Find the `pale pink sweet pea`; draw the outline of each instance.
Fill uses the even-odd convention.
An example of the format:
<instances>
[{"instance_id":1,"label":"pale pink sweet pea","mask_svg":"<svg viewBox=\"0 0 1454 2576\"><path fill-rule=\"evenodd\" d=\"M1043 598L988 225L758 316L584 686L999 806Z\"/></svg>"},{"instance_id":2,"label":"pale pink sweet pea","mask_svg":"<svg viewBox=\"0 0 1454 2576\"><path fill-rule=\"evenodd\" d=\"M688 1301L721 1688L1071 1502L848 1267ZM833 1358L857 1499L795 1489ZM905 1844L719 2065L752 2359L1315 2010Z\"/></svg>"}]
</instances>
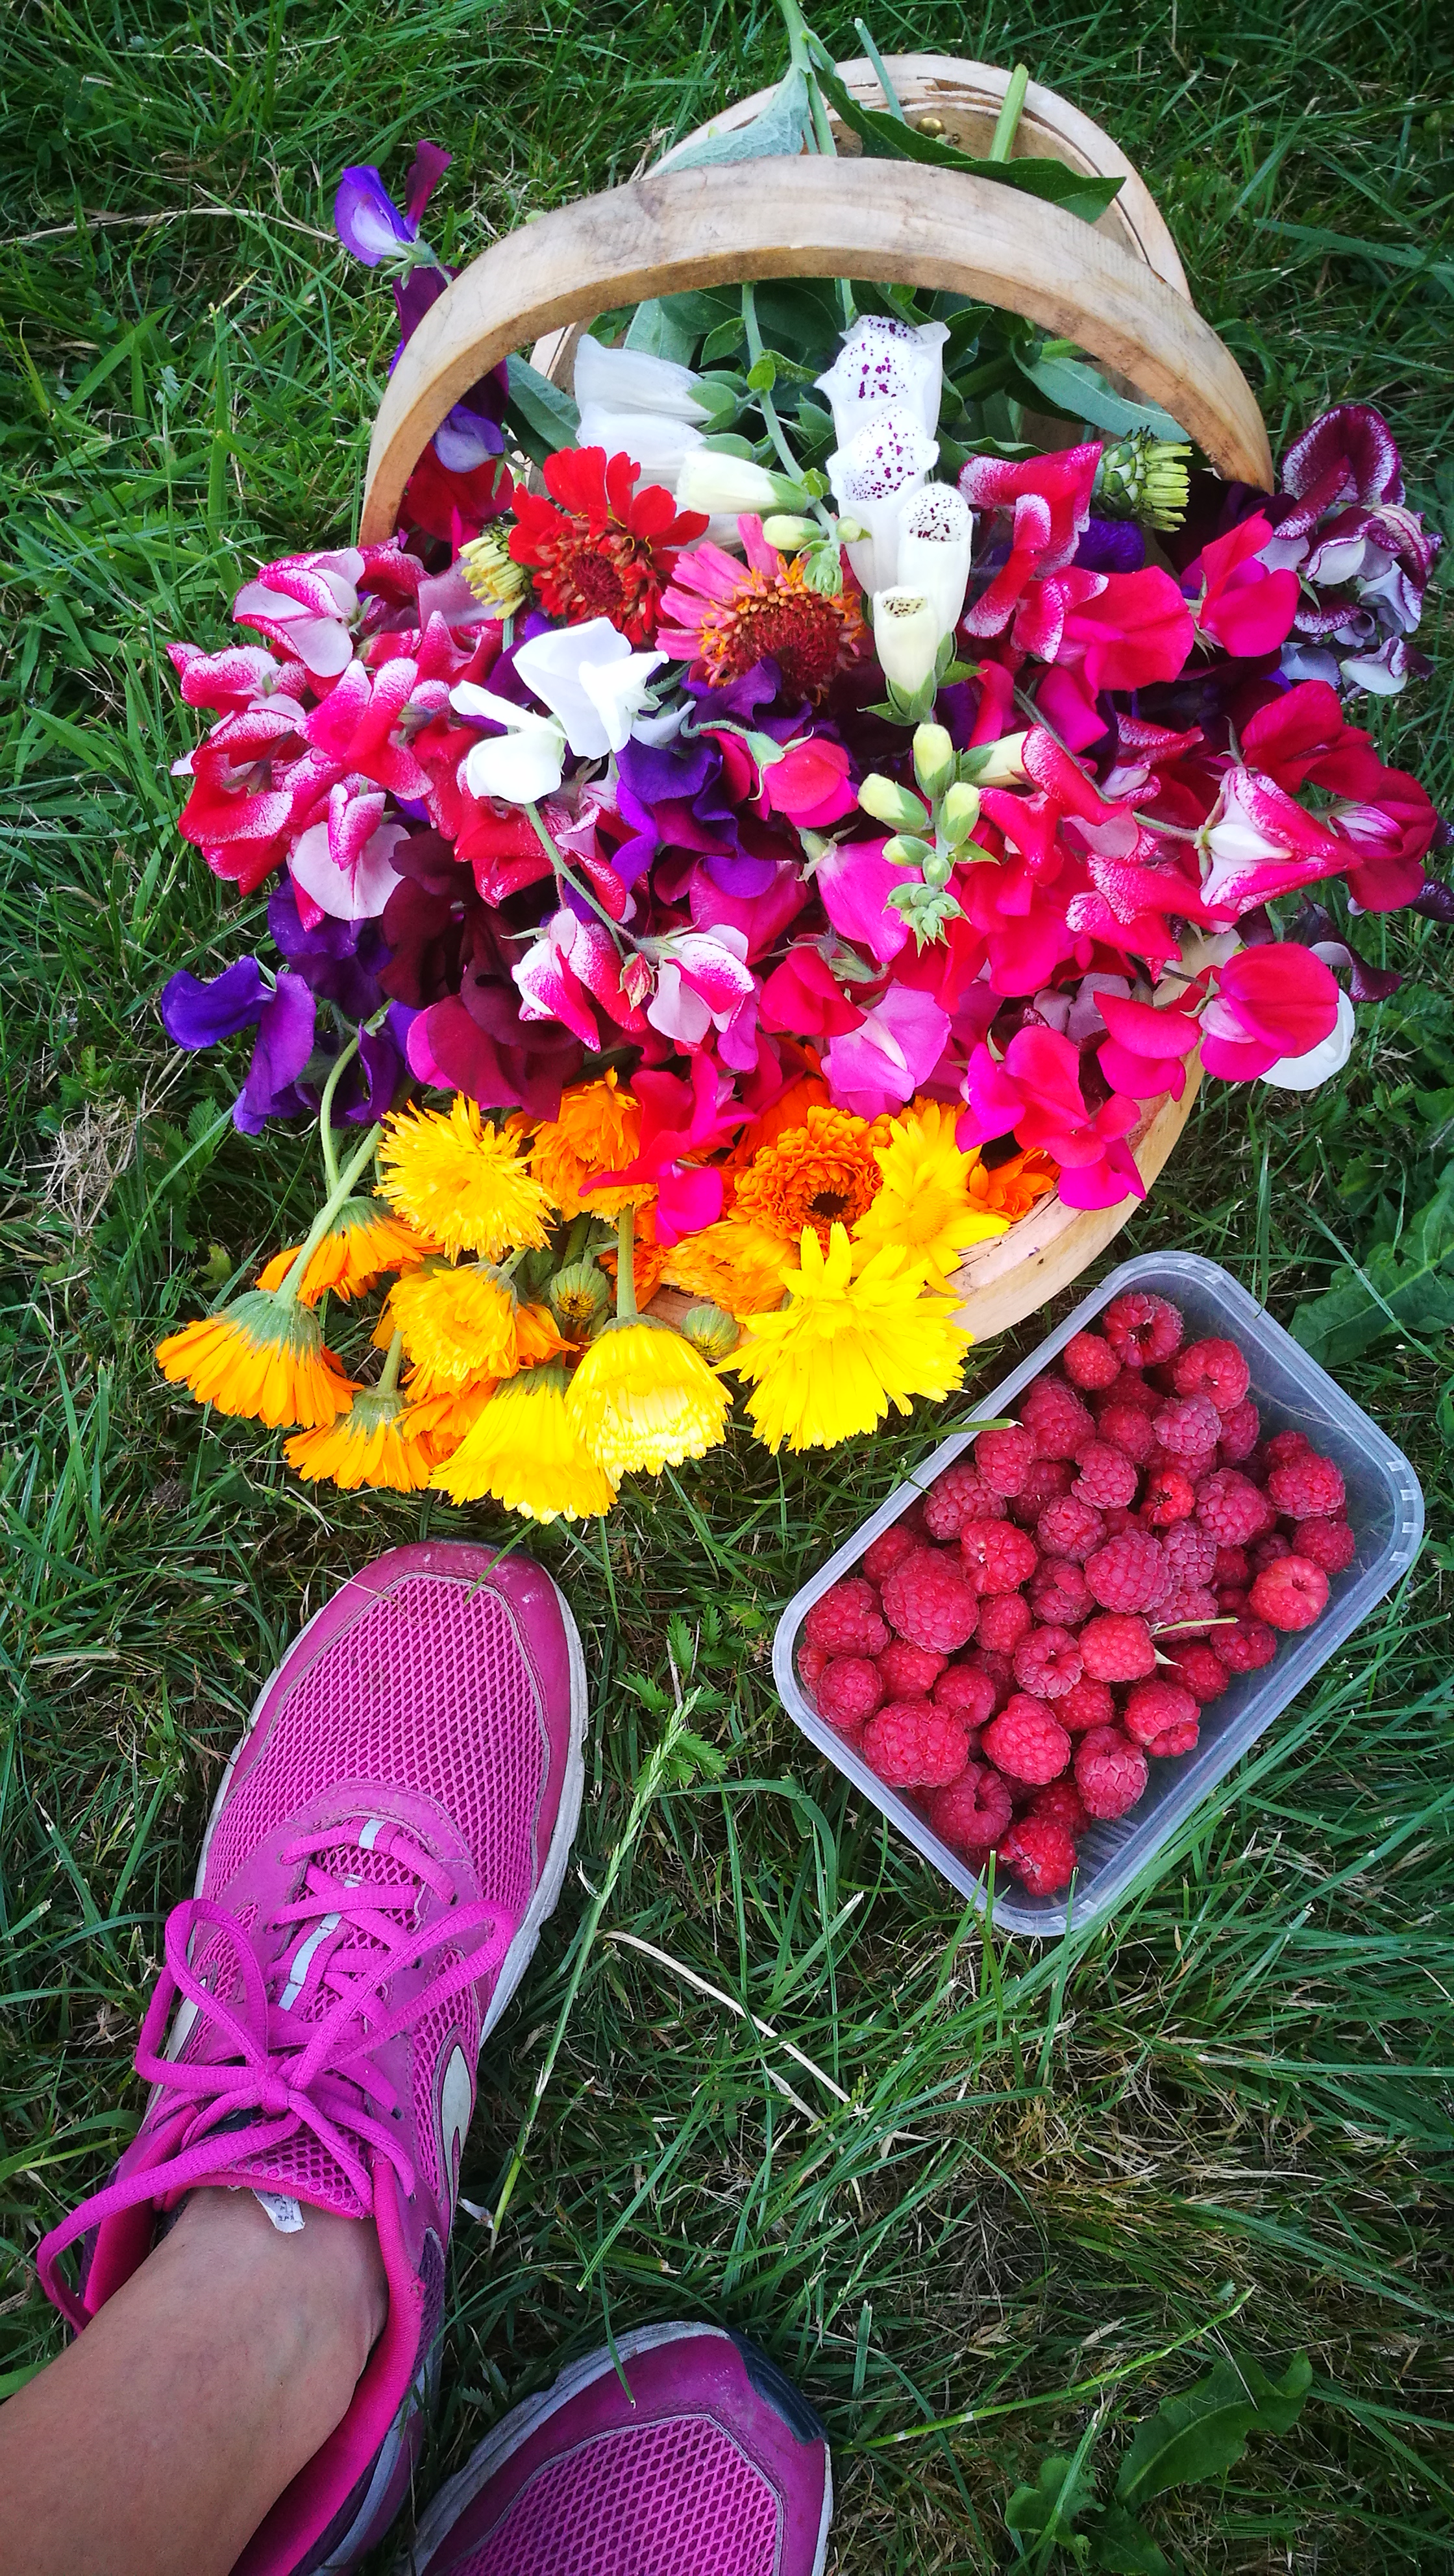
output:
<instances>
[{"instance_id":1,"label":"pale pink sweet pea","mask_svg":"<svg viewBox=\"0 0 1454 2576\"><path fill-rule=\"evenodd\" d=\"M288 653L302 662L315 681L337 679L353 658L352 627L359 614L358 583L366 568L362 551L349 548L286 557L262 567L258 577L242 586L232 604L233 620L256 627Z\"/></svg>"},{"instance_id":2,"label":"pale pink sweet pea","mask_svg":"<svg viewBox=\"0 0 1454 2576\"><path fill-rule=\"evenodd\" d=\"M1332 1036L1339 1022L1339 988L1329 967L1309 950L1291 942L1274 942L1237 951L1217 972L1217 988L1203 1014L1202 1060L1208 1072L1222 1080L1250 1082L1285 1059L1306 1055Z\"/></svg>"},{"instance_id":3,"label":"pale pink sweet pea","mask_svg":"<svg viewBox=\"0 0 1454 2576\"><path fill-rule=\"evenodd\" d=\"M1202 902L1216 919L1233 922L1244 912L1346 868L1348 849L1289 795L1256 772L1238 768L1225 781L1216 816L1200 837L1210 864L1201 887Z\"/></svg>"},{"instance_id":4,"label":"pale pink sweet pea","mask_svg":"<svg viewBox=\"0 0 1454 2576\"><path fill-rule=\"evenodd\" d=\"M744 932L721 924L710 934L700 931L678 932L650 944L657 967L656 989L645 1010L650 1024L691 1054L701 1048L711 1028L725 1033L756 995L755 979L745 961L748 943Z\"/></svg>"},{"instance_id":5,"label":"pale pink sweet pea","mask_svg":"<svg viewBox=\"0 0 1454 2576\"><path fill-rule=\"evenodd\" d=\"M833 1105L870 1119L910 1099L936 1070L952 1032L950 1018L929 995L904 985L891 985L878 1003L865 1012L857 1028L834 1037L822 1059Z\"/></svg>"},{"instance_id":6,"label":"pale pink sweet pea","mask_svg":"<svg viewBox=\"0 0 1454 2576\"><path fill-rule=\"evenodd\" d=\"M306 926L316 926L316 918L326 916L345 921L371 920L381 915L390 895L401 879L393 863L393 851L408 836L408 825L400 820L384 821L385 796L357 778L342 782L330 792L327 820L303 830L291 849L288 866ZM308 924L303 896L316 908L314 924Z\"/></svg>"}]
</instances>

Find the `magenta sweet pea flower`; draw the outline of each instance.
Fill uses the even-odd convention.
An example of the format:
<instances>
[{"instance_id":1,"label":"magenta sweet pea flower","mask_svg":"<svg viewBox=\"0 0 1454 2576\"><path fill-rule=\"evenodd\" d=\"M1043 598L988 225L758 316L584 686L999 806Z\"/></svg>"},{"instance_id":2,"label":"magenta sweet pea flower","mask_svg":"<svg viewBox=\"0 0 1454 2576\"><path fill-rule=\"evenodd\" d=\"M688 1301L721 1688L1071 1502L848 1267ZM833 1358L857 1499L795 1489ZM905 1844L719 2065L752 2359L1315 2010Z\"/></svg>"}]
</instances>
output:
<instances>
[{"instance_id":1,"label":"magenta sweet pea flower","mask_svg":"<svg viewBox=\"0 0 1454 2576\"><path fill-rule=\"evenodd\" d=\"M1207 1071L1230 1082L1253 1080L1282 1059L1304 1056L1331 1036L1338 1022L1339 991L1331 969L1309 950L1287 941L1238 950L1217 972L1217 988L1203 1015L1202 1058Z\"/></svg>"},{"instance_id":2,"label":"magenta sweet pea flower","mask_svg":"<svg viewBox=\"0 0 1454 2576\"><path fill-rule=\"evenodd\" d=\"M1299 575L1291 569L1270 569L1261 554L1273 538L1273 529L1260 512L1208 545L1188 569L1182 586L1194 601L1198 634L1235 658L1254 658L1277 650L1291 632L1300 597Z\"/></svg>"},{"instance_id":3,"label":"magenta sweet pea flower","mask_svg":"<svg viewBox=\"0 0 1454 2576\"><path fill-rule=\"evenodd\" d=\"M850 756L841 744L815 736L789 745L780 758L762 764L762 802L800 827L821 830L856 809L857 797L849 776Z\"/></svg>"},{"instance_id":4,"label":"magenta sweet pea flower","mask_svg":"<svg viewBox=\"0 0 1454 2576\"><path fill-rule=\"evenodd\" d=\"M232 602L233 620L259 628L286 654L302 662L314 682L337 679L353 658L352 630L361 610L357 586L366 568L361 550L347 548L283 558L263 567L257 578L243 585Z\"/></svg>"},{"instance_id":5,"label":"magenta sweet pea flower","mask_svg":"<svg viewBox=\"0 0 1454 2576\"><path fill-rule=\"evenodd\" d=\"M721 1213L725 1186L720 1168L703 1166L693 1158L710 1153L727 1141L746 1115L708 1057L700 1053L692 1058L690 1085L669 1073L639 1068L631 1087L642 1109L641 1143L637 1155L623 1168L598 1174L583 1185L583 1193L648 1181L657 1185L656 1228L658 1241L667 1247L715 1222Z\"/></svg>"},{"instance_id":6,"label":"magenta sweet pea flower","mask_svg":"<svg viewBox=\"0 0 1454 2576\"><path fill-rule=\"evenodd\" d=\"M857 1028L834 1037L822 1058L833 1104L869 1120L908 1100L933 1076L951 1035L950 1018L928 994L903 985L890 985L880 1001L864 1012Z\"/></svg>"},{"instance_id":7,"label":"magenta sweet pea flower","mask_svg":"<svg viewBox=\"0 0 1454 2576\"><path fill-rule=\"evenodd\" d=\"M1348 855L1330 831L1268 779L1244 768L1235 770L1225 782L1216 818L1203 835L1211 865L1202 885L1202 899L1213 917L1234 922L1242 913L1331 874L1342 872Z\"/></svg>"},{"instance_id":8,"label":"magenta sweet pea flower","mask_svg":"<svg viewBox=\"0 0 1454 2576\"><path fill-rule=\"evenodd\" d=\"M1099 1069L1112 1090L1136 1099L1182 1098L1186 1083L1186 1061L1198 1044L1201 1032L1198 1016L1183 1006L1159 1007L1101 989L1097 995L1098 1008L1110 1035L1097 1051Z\"/></svg>"},{"instance_id":9,"label":"magenta sweet pea flower","mask_svg":"<svg viewBox=\"0 0 1454 2576\"><path fill-rule=\"evenodd\" d=\"M1128 1195L1144 1197L1145 1189L1125 1138L1138 1121L1137 1103L1116 1094L1091 1113L1082 1090L1080 1049L1068 1038L1036 1021L1013 1035L1000 1063L985 1044L974 1050L965 1081L970 1114L959 1122L957 1137L962 1149L1012 1131L1022 1147L1047 1149L1060 1165L1060 1195L1065 1204L1085 1209L1116 1205Z\"/></svg>"},{"instance_id":10,"label":"magenta sweet pea flower","mask_svg":"<svg viewBox=\"0 0 1454 2576\"><path fill-rule=\"evenodd\" d=\"M884 839L839 843L822 853L814 879L829 920L844 939L867 951L882 967L893 963L911 935L903 915L889 907L888 897L896 889L919 881L917 872L895 867L883 857Z\"/></svg>"}]
</instances>

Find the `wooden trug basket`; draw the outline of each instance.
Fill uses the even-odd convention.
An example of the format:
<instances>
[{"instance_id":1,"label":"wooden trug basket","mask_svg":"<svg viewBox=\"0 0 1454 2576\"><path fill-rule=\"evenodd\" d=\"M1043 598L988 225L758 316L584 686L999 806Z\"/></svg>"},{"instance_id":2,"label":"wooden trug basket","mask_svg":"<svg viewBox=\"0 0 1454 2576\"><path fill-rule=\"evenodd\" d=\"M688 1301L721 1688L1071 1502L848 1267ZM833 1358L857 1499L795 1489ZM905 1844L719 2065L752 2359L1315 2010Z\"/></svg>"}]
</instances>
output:
<instances>
[{"instance_id":1,"label":"wooden trug basket","mask_svg":"<svg viewBox=\"0 0 1454 2576\"><path fill-rule=\"evenodd\" d=\"M605 310L690 289L786 276L851 277L953 291L1016 312L1084 349L1113 379L1172 413L1222 476L1271 489L1272 457L1258 405L1233 355L1194 309L1171 237L1137 173L1102 129L1052 92L1031 83L1016 140L1016 154L1053 156L1082 171L1122 177L1121 193L1094 227L993 181L913 163L862 159L852 134L838 130L841 153L658 171L542 216L488 248L441 295L407 345L385 391L371 438L360 527L362 543L390 536L408 477L432 435L471 384L511 352L534 343L535 364L564 382L579 332ZM974 1248L957 1274L962 1318L979 1341L1006 1330L1064 1289L1126 1224L1137 1202L1089 1212L1067 1208L1055 1194L1003 1235ZM985 154L1009 76L1000 68L944 57L907 55L886 64L906 114L972 154ZM1193 1063L1182 1099L1153 1106L1128 1140L1148 1190L1175 1146L1195 1099L1200 1070ZM848 62L840 74L867 106L884 104L869 64ZM714 132L747 123L763 102L759 94L711 121Z\"/></svg>"}]
</instances>

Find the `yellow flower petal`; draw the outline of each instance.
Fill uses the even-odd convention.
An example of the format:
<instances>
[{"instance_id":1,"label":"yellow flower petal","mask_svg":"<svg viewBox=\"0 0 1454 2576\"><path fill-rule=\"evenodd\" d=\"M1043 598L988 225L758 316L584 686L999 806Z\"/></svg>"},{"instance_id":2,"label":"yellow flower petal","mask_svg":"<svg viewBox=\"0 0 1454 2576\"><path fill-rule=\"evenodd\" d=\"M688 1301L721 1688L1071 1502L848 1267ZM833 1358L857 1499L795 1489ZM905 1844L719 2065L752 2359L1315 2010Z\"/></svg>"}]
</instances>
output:
<instances>
[{"instance_id":1,"label":"yellow flower petal","mask_svg":"<svg viewBox=\"0 0 1454 2576\"><path fill-rule=\"evenodd\" d=\"M526 1371L499 1387L450 1459L436 1468L430 1482L458 1503L489 1496L524 1517L541 1522L590 1516L609 1511L617 1496L614 1482L580 1440L567 1409L565 1370L554 1364Z\"/></svg>"},{"instance_id":2,"label":"yellow flower petal","mask_svg":"<svg viewBox=\"0 0 1454 2576\"><path fill-rule=\"evenodd\" d=\"M878 1427L891 1405L906 1416L916 1395L941 1399L960 1384L969 1335L954 1322L955 1299L932 1282L925 1259L891 1247L873 1254L855 1271L855 1250L843 1226L834 1225L826 1258L811 1228L803 1229L799 1269L784 1273L789 1302L781 1311L742 1318L743 1342L726 1365L754 1383L747 1410L760 1436L771 1450L829 1447Z\"/></svg>"},{"instance_id":3,"label":"yellow flower petal","mask_svg":"<svg viewBox=\"0 0 1454 2576\"><path fill-rule=\"evenodd\" d=\"M210 1403L229 1416L257 1419L271 1427L328 1425L347 1406L352 1387L334 1354L325 1347L317 1318L300 1304L284 1305L276 1296L253 1289L213 1316L195 1321L163 1341L156 1350L157 1363L170 1383L184 1383L199 1402Z\"/></svg>"},{"instance_id":4,"label":"yellow flower petal","mask_svg":"<svg viewBox=\"0 0 1454 2576\"><path fill-rule=\"evenodd\" d=\"M304 1480L329 1480L341 1490L352 1491L365 1487L405 1492L422 1490L429 1484L433 1463L430 1447L405 1395L367 1388L356 1395L351 1406L329 1426L303 1432L285 1444L285 1459Z\"/></svg>"},{"instance_id":5,"label":"yellow flower petal","mask_svg":"<svg viewBox=\"0 0 1454 2576\"><path fill-rule=\"evenodd\" d=\"M871 1252L892 1246L923 1259L938 1278L952 1271L969 1245L1008 1230L1008 1218L975 1205L969 1192L977 1158L960 1151L954 1137L960 1111L945 1104L927 1101L910 1109L875 1149L883 1186L853 1228L854 1241Z\"/></svg>"},{"instance_id":6,"label":"yellow flower petal","mask_svg":"<svg viewBox=\"0 0 1454 2576\"><path fill-rule=\"evenodd\" d=\"M587 1348L571 1381L566 1401L569 1418L578 1436L613 1481L634 1468L654 1472L701 1455L724 1439L729 1400L726 1390L697 1352L673 1329L640 1318L606 1327Z\"/></svg>"},{"instance_id":7,"label":"yellow flower petal","mask_svg":"<svg viewBox=\"0 0 1454 2576\"><path fill-rule=\"evenodd\" d=\"M519 1137L483 1124L477 1103L457 1093L446 1113L411 1107L386 1120L380 1156L382 1194L413 1226L436 1237L452 1258L467 1250L494 1260L510 1249L538 1248L549 1239L551 1200L518 1151Z\"/></svg>"}]
</instances>

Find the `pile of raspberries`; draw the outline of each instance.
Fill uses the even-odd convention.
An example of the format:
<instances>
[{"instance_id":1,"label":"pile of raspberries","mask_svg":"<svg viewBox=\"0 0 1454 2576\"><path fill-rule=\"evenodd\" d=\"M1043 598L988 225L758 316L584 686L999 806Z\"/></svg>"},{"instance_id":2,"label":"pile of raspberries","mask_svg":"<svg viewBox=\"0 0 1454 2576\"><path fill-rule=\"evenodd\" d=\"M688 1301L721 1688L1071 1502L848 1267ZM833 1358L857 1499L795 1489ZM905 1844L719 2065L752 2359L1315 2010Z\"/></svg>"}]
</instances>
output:
<instances>
[{"instance_id":1,"label":"pile of raspberries","mask_svg":"<svg viewBox=\"0 0 1454 2576\"><path fill-rule=\"evenodd\" d=\"M807 1614L798 1675L813 1705L889 1786L912 1794L940 1839L981 1868L991 1854L1033 1894L1051 1896L1070 1882L1077 1840L1093 1822L1127 1815L1146 1791L1149 1759L1186 1755L1198 1744L1200 1713L1237 1676L1272 1662L1281 1634L1311 1626L1356 1550L1340 1470L1291 1428L1264 1439L1245 1357L1230 1339L1185 1340L1182 1314L1155 1294L1127 1293L1063 1347L1060 1373L1045 1373L1026 1390L1019 1424L987 1431Z\"/></svg>"}]
</instances>

